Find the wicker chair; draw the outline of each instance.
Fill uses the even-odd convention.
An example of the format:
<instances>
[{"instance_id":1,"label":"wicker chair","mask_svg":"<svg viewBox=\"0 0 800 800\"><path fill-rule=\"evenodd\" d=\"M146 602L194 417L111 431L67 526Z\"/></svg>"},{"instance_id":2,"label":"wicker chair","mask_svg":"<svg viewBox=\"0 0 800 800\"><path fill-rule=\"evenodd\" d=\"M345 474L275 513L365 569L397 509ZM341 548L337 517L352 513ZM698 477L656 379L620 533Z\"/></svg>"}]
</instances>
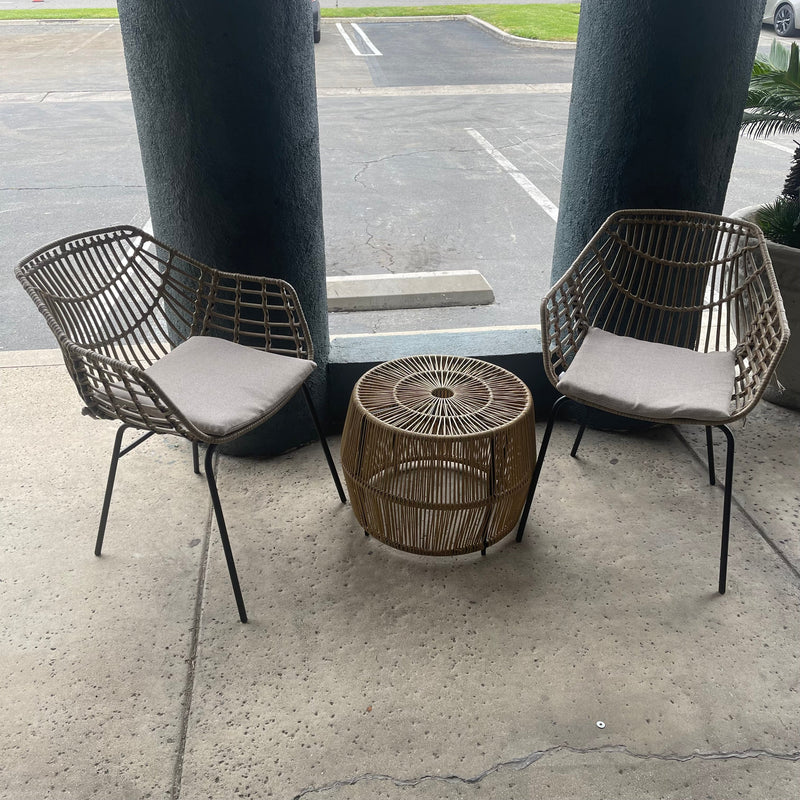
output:
<instances>
[{"instance_id":1,"label":"wicker chair","mask_svg":"<svg viewBox=\"0 0 800 800\"><path fill-rule=\"evenodd\" d=\"M282 280L220 272L175 251L135 227L111 227L69 237L38 250L18 265L15 273L56 335L68 370L85 405L84 413L96 418L122 421L116 435L94 553L100 557L118 460L154 434L174 434L192 441L195 472L199 474L198 442L206 443L205 472L241 622L247 617L213 471L212 457L218 445L233 441L262 424L302 389L340 498L345 503L344 493L305 381L314 370L313 351L308 327L294 289ZM131 427L146 433L122 450L123 434Z\"/></svg>"},{"instance_id":2,"label":"wicker chair","mask_svg":"<svg viewBox=\"0 0 800 800\"><path fill-rule=\"evenodd\" d=\"M782 302L763 236L757 226L744 221L689 211L626 210L612 213L566 273L548 292L541 305L543 358L546 374L561 395L553 405L518 530L517 541L521 540L555 420L567 399L631 419L670 424L705 425L710 484L715 484L712 427L721 428L727 440L727 453L718 592L725 593L735 441L728 424L746 416L759 400L788 341L789 333ZM585 421L579 429L570 455L575 456L586 426Z\"/></svg>"}]
</instances>

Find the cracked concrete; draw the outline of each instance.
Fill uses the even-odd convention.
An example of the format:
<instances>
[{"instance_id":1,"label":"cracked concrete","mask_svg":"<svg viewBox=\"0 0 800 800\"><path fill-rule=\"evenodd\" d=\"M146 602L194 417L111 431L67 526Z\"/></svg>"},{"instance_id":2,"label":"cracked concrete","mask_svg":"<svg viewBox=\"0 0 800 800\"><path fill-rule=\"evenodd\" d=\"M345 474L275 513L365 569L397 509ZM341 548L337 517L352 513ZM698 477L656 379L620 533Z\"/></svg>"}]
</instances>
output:
<instances>
[{"instance_id":1,"label":"cracked concrete","mask_svg":"<svg viewBox=\"0 0 800 800\"><path fill-rule=\"evenodd\" d=\"M430 149L393 153L373 159L360 162L361 166L353 176L353 181L368 190L377 191L383 191L382 178L377 178L371 183L367 183L362 179L367 170L377 165L403 158L416 158L429 155L477 154L481 152L479 148L442 147Z\"/></svg>"},{"instance_id":2,"label":"cracked concrete","mask_svg":"<svg viewBox=\"0 0 800 800\"><path fill-rule=\"evenodd\" d=\"M361 215L365 233L364 244L372 255L369 262L371 271L402 272L431 271L450 266L450 260L461 250L461 239L465 232L458 218L450 220L448 229L437 234L435 245L428 232L419 233L396 208L389 214L375 213L372 208L367 208L373 213ZM408 182L403 173L409 169L424 172L432 167L424 161L428 155L471 156L477 163L470 166L469 172L496 174L500 172L494 163L487 159L480 147L451 147L419 149L395 153L360 162L360 166L353 175L352 180L366 191L374 192L381 197L385 195L387 185L403 186ZM328 265L332 274L348 275L364 271L335 262ZM406 243L400 258L395 253L393 243L401 230L405 232L403 238ZM406 165L398 171L392 164L401 159L423 159L414 166ZM437 163L436 170L456 169L462 176L465 171L463 165L455 166ZM376 173L370 182L364 177L369 169L384 166L386 171ZM503 145L499 150L510 149L514 145ZM481 261L479 254L470 267ZM420 216L418 208L413 214Z\"/></svg>"},{"instance_id":3,"label":"cracked concrete","mask_svg":"<svg viewBox=\"0 0 800 800\"><path fill-rule=\"evenodd\" d=\"M696 760L710 761L767 757L796 762L800 760L800 752L796 752L783 754L756 750L737 753L694 753L687 755L670 755L635 753L622 745L593 748L575 748L564 745L532 753L524 757L508 760L492 766L478 775L471 777L452 775L425 775L414 778L401 778L376 774L362 775L349 779L342 779L327 785L303 790L292 799L295 800L321 793L335 791L364 782L388 782L399 788L417 787L428 782L467 786L479 784L487 778L503 770L518 772L525 770L545 758L565 753L583 755L603 753L622 754L631 758L645 760L688 762Z\"/></svg>"},{"instance_id":4,"label":"cracked concrete","mask_svg":"<svg viewBox=\"0 0 800 800\"><path fill-rule=\"evenodd\" d=\"M662 800L694 800L701 798L759 797L790 798L796 794L797 774L794 765L784 764L777 765L737 761L650 762L643 766L615 753L595 753L579 754L565 749L555 755L547 770L537 769L494 771L479 784L444 780L431 776L397 782L389 776L363 776L364 780L323 787L295 796L353 800L411 798L418 800L491 797L523 798L544 797L555 800L603 797L633 800L653 797ZM768 793L759 796L759 789Z\"/></svg>"},{"instance_id":5,"label":"cracked concrete","mask_svg":"<svg viewBox=\"0 0 800 800\"><path fill-rule=\"evenodd\" d=\"M761 527L792 562L797 532L786 487L797 486L800 414L763 404L756 417L737 434L741 462L736 485L728 595L714 593L722 491L708 485L703 463L668 429L631 435L587 432L578 460L567 456L574 429L558 425L523 543L505 539L487 554L438 559L402 554L364 537L348 508L339 504L318 445L271 460L219 458L220 489L251 622L239 624L203 480L192 474L189 446L178 440L151 440L121 462L103 558L91 555L113 427L84 418L57 353L0 354L3 440L13 443L3 466L4 551L0 600L7 611L0 633L0 755L2 800L38 800L42 797L303 798L417 800L613 797L617 800L684 798L793 800L800 777L799 607L800 580L762 536Z\"/></svg>"},{"instance_id":6,"label":"cracked concrete","mask_svg":"<svg viewBox=\"0 0 800 800\"><path fill-rule=\"evenodd\" d=\"M391 251L391 247L388 243L378 244L375 241L376 235L370 228L370 224L367 222L366 229L367 238L366 236L365 244L377 254L383 257L375 265L392 273L395 263L395 259L394 255Z\"/></svg>"},{"instance_id":7,"label":"cracked concrete","mask_svg":"<svg viewBox=\"0 0 800 800\"><path fill-rule=\"evenodd\" d=\"M595 780L614 787L619 797L681 797L674 784L690 774L693 781L721 783L710 797L758 796L765 785L778 786L787 800L798 777L797 694L797 581L740 513L736 517L730 593L723 599L714 593L720 490L704 485L702 468L668 430L633 436L593 433L576 462L565 456L572 433L566 426L555 434L552 457L527 537L520 546L506 540L487 556L439 560L405 556L366 539L335 503L313 448L270 466L269 490L250 522L260 534L241 542L253 604L261 608L261 621L243 631L206 615L182 788L191 797L211 796L220 783L235 796L448 797L481 790L493 797L519 798L526 787L552 782L560 763L595 760ZM212 554L209 604L225 603L228 588ZM317 474L307 508L297 509L292 488L302 474ZM265 480L261 464L236 466L244 486ZM628 783L621 787L613 771L621 769ZM230 655L248 652L246 667ZM292 509L293 523L281 526ZM643 788L642 775L655 782Z\"/></svg>"}]
</instances>

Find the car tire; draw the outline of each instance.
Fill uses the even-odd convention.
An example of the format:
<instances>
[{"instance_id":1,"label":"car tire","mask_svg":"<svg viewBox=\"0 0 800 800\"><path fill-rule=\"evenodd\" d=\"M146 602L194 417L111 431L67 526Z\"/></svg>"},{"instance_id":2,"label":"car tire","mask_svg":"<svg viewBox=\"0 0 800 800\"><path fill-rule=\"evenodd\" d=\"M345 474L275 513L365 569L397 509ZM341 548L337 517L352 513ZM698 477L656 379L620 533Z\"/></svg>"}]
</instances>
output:
<instances>
[{"instance_id":1,"label":"car tire","mask_svg":"<svg viewBox=\"0 0 800 800\"><path fill-rule=\"evenodd\" d=\"M778 36L783 37L792 36L795 32L795 17L793 7L787 4L778 7L774 14L774 26L775 32Z\"/></svg>"},{"instance_id":2,"label":"car tire","mask_svg":"<svg viewBox=\"0 0 800 800\"><path fill-rule=\"evenodd\" d=\"M321 30L318 29L313 31L313 39L314 43L319 43L321 39Z\"/></svg>"}]
</instances>

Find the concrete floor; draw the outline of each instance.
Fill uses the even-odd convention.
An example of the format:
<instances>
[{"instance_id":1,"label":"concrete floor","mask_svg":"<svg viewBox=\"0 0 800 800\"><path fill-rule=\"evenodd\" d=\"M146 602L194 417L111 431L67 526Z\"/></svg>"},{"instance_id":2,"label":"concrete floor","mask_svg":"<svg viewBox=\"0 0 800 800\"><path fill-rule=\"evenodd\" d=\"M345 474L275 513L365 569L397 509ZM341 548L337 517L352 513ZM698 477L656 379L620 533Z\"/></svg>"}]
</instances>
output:
<instances>
[{"instance_id":1,"label":"concrete floor","mask_svg":"<svg viewBox=\"0 0 800 800\"><path fill-rule=\"evenodd\" d=\"M81 417L78 399L57 351L0 352L2 553L0 564L0 792L1 800L182 798L301 798L414 800L560 798L795 800L800 786L800 522L800 414L763 403L738 435L728 594L715 594L722 490L707 483L702 432L658 430L633 435L588 432L576 461L567 456L574 427L558 425L523 543L508 539L481 556L435 559L405 555L364 537L349 508L339 503L318 445L269 460L219 458L220 490L251 622L238 621L204 480L192 473L189 444L177 439L151 440L121 462L102 559L92 551L115 426Z\"/></svg>"},{"instance_id":2,"label":"concrete floor","mask_svg":"<svg viewBox=\"0 0 800 800\"><path fill-rule=\"evenodd\" d=\"M318 444L270 460L219 458L220 490L251 622L239 624L203 478L192 473L189 444L172 438L152 439L121 462L102 559L94 558L93 545L115 425L81 417L79 400L56 351L1 352L3 557L0 573L0 798L347 798L480 798L689 798L794 800L800 783L800 660L799 413L763 403L738 435L728 594L715 594L722 490L707 483L702 432L659 430L634 435L588 432L575 461L568 454L573 425L557 425L524 541L508 539L481 555L436 559L406 555L364 537L348 506L340 505Z\"/></svg>"}]
</instances>

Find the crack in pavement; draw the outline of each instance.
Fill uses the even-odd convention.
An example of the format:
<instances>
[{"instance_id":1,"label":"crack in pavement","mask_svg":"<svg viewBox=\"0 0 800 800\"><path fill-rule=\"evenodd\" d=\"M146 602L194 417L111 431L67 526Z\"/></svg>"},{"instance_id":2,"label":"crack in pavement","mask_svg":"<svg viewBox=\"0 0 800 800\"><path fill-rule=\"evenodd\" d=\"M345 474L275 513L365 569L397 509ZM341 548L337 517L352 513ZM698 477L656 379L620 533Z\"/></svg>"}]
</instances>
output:
<instances>
[{"instance_id":1,"label":"crack in pavement","mask_svg":"<svg viewBox=\"0 0 800 800\"><path fill-rule=\"evenodd\" d=\"M359 183L363 188L367 189L371 188L360 179L369 167L380 163L386 161L398 158L440 153L466 153L475 152L474 148L445 147L447 148L436 148L421 150L414 150L405 152L389 154L375 159L368 160L361 162L361 166L355 174L353 178L354 182Z\"/></svg>"},{"instance_id":2,"label":"crack in pavement","mask_svg":"<svg viewBox=\"0 0 800 800\"><path fill-rule=\"evenodd\" d=\"M343 779L318 787L310 787L293 796L292 800L297 800L315 794L334 790L366 781L388 781L399 787L414 787L428 781L433 781L450 784L474 785L479 783L489 776L504 769L519 771L525 770L543 758L561 753L579 754L608 753L622 754L633 759L684 762L696 760L724 760L766 757L788 761L800 761L800 751L782 753L764 749L750 749L742 751L718 752L695 752L688 754L653 754L636 752L623 745L609 745L592 748L581 748L564 745L559 745L540 751L535 751L526 756L500 762L471 777L464 777L456 775L427 775L411 778L398 778L384 774L367 773L347 779Z\"/></svg>"},{"instance_id":3,"label":"crack in pavement","mask_svg":"<svg viewBox=\"0 0 800 800\"><path fill-rule=\"evenodd\" d=\"M391 253L387 246L380 246L374 242L375 234L370 229L369 224L366 227L366 232L367 236L366 245L372 249L377 253L382 253L388 260L388 264L384 265L387 269L391 270L395 263L394 255Z\"/></svg>"},{"instance_id":4,"label":"crack in pavement","mask_svg":"<svg viewBox=\"0 0 800 800\"><path fill-rule=\"evenodd\" d=\"M391 155L385 156L375 159L362 162L362 166L360 168L355 174L353 178L354 182L359 184L366 189L371 188L361 180L362 176L370 166L406 154L393 154Z\"/></svg>"},{"instance_id":5,"label":"crack in pavement","mask_svg":"<svg viewBox=\"0 0 800 800\"><path fill-rule=\"evenodd\" d=\"M198 665L198 652L200 640L200 632L205 594L212 535L215 518L213 504L209 497L201 544L194 610L189 645L189 650L186 660L186 673L184 689L182 693L181 703L182 707L177 747L173 771L172 784L169 796L170 800L176 800L180 798L192 706L194 697ZM215 454L214 469L219 470L219 453Z\"/></svg>"}]
</instances>

